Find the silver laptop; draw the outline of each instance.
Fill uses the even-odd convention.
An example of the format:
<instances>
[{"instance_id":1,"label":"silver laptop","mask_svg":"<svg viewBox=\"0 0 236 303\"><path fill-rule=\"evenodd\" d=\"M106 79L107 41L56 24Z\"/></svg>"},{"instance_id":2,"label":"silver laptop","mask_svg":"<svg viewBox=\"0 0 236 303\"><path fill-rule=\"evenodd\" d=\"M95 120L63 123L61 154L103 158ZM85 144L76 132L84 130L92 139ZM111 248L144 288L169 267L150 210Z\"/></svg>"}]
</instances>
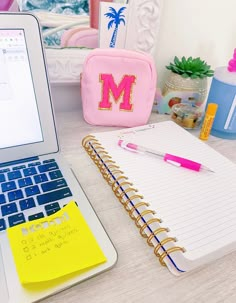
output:
<instances>
[{"instance_id":1,"label":"silver laptop","mask_svg":"<svg viewBox=\"0 0 236 303\"><path fill-rule=\"evenodd\" d=\"M45 63L39 25L37 20L33 15L21 13L11 14L1 12L0 17L0 289L1 303L33 302L50 295L91 277L112 267L117 259L117 253L106 232L91 206L82 189L72 172L63 161L60 154L54 120L48 80ZM72 200L75 200L104 253L107 258L107 262L51 288L40 291L27 291L19 282L13 258L6 233L6 229L21 223L50 215L56 212Z\"/></svg>"}]
</instances>

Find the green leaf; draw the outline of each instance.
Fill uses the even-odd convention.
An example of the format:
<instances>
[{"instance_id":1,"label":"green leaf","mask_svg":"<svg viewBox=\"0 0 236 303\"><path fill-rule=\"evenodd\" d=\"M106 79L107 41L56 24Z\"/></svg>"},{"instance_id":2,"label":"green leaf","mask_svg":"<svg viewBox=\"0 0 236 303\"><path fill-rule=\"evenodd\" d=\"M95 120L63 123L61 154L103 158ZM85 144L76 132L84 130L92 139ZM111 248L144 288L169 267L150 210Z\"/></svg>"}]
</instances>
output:
<instances>
[{"instance_id":1,"label":"green leaf","mask_svg":"<svg viewBox=\"0 0 236 303\"><path fill-rule=\"evenodd\" d=\"M210 71L206 73L207 78L208 77L212 77L214 74L215 73Z\"/></svg>"},{"instance_id":2,"label":"green leaf","mask_svg":"<svg viewBox=\"0 0 236 303\"><path fill-rule=\"evenodd\" d=\"M174 62L176 65L180 64L180 62L177 56L175 56L174 61Z\"/></svg>"},{"instance_id":3,"label":"green leaf","mask_svg":"<svg viewBox=\"0 0 236 303\"><path fill-rule=\"evenodd\" d=\"M174 71L177 73L179 73L179 69L177 67L173 66L172 69ZM180 72L181 72L181 71L180 70Z\"/></svg>"},{"instance_id":4,"label":"green leaf","mask_svg":"<svg viewBox=\"0 0 236 303\"><path fill-rule=\"evenodd\" d=\"M192 62L192 57L190 57L186 60L189 62Z\"/></svg>"}]
</instances>

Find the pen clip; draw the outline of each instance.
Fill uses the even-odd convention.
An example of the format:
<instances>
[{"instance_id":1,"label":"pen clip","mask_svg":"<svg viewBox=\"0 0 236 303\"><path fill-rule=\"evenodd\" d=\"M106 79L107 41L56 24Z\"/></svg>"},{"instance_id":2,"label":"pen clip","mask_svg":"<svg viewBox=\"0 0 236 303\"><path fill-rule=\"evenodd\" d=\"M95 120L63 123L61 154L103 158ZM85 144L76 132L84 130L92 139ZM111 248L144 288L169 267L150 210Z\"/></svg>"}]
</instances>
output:
<instances>
[{"instance_id":1,"label":"pen clip","mask_svg":"<svg viewBox=\"0 0 236 303\"><path fill-rule=\"evenodd\" d=\"M181 165L180 163L172 160L167 159L164 161L168 162L168 163L178 167L182 166Z\"/></svg>"},{"instance_id":2,"label":"pen clip","mask_svg":"<svg viewBox=\"0 0 236 303\"><path fill-rule=\"evenodd\" d=\"M137 147L136 149L134 144L133 146L132 144L132 148L127 145L130 145L126 142L122 140L119 140L118 143L119 146L124 149L132 152L138 153Z\"/></svg>"}]
</instances>

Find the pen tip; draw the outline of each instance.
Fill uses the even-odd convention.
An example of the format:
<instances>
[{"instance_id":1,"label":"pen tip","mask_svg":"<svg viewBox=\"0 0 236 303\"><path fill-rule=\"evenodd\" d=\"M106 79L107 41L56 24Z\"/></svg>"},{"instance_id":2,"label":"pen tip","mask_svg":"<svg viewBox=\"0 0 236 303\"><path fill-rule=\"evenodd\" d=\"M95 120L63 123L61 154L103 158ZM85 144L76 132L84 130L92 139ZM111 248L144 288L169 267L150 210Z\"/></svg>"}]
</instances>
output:
<instances>
[{"instance_id":1,"label":"pen tip","mask_svg":"<svg viewBox=\"0 0 236 303\"><path fill-rule=\"evenodd\" d=\"M209 172L215 173L216 172L207 167L203 166L202 165L202 169Z\"/></svg>"}]
</instances>

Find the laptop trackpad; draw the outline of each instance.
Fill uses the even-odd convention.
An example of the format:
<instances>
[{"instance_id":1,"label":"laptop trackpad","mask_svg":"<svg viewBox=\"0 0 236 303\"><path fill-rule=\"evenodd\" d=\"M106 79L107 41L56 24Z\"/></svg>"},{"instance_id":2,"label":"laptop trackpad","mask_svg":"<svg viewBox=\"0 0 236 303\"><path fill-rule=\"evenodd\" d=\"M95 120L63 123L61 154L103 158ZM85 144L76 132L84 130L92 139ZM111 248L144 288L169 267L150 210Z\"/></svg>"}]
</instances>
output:
<instances>
[{"instance_id":1,"label":"laptop trackpad","mask_svg":"<svg viewBox=\"0 0 236 303\"><path fill-rule=\"evenodd\" d=\"M8 303L9 301L9 295L6 281L5 272L2 256L1 247L0 248L0 289L1 303Z\"/></svg>"}]
</instances>

